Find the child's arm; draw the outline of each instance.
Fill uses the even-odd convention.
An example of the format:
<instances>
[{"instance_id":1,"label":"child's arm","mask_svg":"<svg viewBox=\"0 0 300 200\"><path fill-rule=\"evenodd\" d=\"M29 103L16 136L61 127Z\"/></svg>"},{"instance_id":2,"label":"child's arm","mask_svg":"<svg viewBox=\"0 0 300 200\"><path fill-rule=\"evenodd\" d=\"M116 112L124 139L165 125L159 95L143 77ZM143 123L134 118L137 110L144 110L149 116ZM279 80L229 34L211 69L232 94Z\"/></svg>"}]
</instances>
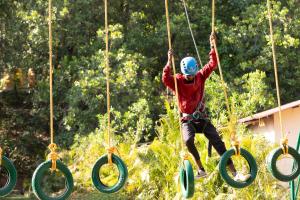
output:
<instances>
[{"instance_id":1,"label":"child's arm","mask_svg":"<svg viewBox=\"0 0 300 200\"><path fill-rule=\"evenodd\" d=\"M212 48L209 54L210 56L210 61L197 73L200 73L202 77L202 78L207 79L214 70L216 69L217 65L217 61L216 54L214 48Z\"/></svg>"},{"instance_id":2,"label":"child's arm","mask_svg":"<svg viewBox=\"0 0 300 200\"><path fill-rule=\"evenodd\" d=\"M162 79L163 82L165 86L169 87L172 91L175 91L175 89L174 76L172 75L171 68L171 62L173 54L173 52L174 51L170 50L168 52L168 61L166 65L163 70Z\"/></svg>"},{"instance_id":3,"label":"child's arm","mask_svg":"<svg viewBox=\"0 0 300 200\"><path fill-rule=\"evenodd\" d=\"M202 77L204 80L208 78L210 75L215 69L217 65L217 60L216 53L214 47L215 42L216 44L216 38L214 33L211 33L210 38L210 40L211 50L209 54L210 58L210 61L198 72Z\"/></svg>"}]
</instances>

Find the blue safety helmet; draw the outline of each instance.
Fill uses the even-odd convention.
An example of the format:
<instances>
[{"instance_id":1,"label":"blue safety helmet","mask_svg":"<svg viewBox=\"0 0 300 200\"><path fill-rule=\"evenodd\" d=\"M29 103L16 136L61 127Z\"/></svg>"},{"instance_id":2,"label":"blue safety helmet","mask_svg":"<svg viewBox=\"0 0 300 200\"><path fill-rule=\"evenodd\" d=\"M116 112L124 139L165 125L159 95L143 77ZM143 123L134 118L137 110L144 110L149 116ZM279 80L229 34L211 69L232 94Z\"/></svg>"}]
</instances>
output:
<instances>
[{"instance_id":1,"label":"blue safety helmet","mask_svg":"<svg viewBox=\"0 0 300 200\"><path fill-rule=\"evenodd\" d=\"M186 57L182 59L180 64L181 70L181 72L185 75L195 75L197 73L198 69L198 65L196 59L192 57Z\"/></svg>"}]
</instances>

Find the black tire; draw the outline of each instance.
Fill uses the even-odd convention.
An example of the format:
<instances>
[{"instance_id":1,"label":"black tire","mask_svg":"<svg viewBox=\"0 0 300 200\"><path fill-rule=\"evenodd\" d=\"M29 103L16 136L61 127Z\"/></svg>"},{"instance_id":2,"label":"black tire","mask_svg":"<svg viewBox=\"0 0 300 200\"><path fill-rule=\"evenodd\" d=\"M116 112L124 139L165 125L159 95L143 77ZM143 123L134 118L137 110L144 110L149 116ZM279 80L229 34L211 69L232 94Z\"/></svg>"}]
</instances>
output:
<instances>
[{"instance_id":1,"label":"black tire","mask_svg":"<svg viewBox=\"0 0 300 200\"><path fill-rule=\"evenodd\" d=\"M14 188L17 182L17 173L16 169L13 164L7 157L3 156L2 157L2 165L0 167L2 167L7 171L8 179L4 187L0 188L0 197L3 197L9 194Z\"/></svg>"},{"instance_id":2,"label":"black tire","mask_svg":"<svg viewBox=\"0 0 300 200\"><path fill-rule=\"evenodd\" d=\"M97 190L103 193L114 193L119 191L125 184L128 177L128 171L126 166L122 159L117 156L113 154L112 155L112 162L117 165L119 171L119 175L118 182L114 185L111 187L109 187L102 183L101 179L100 181L99 173L102 166L108 163L108 155L104 155L97 160L93 168L92 173L92 181Z\"/></svg>"},{"instance_id":3,"label":"black tire","mask_svg":"<svg viewBox=\"0 0 300 200\"><path fill-rule=\"evenodd\" d=\"M235 152L234 148L231 148L222 155L219 165L219 170L222 177L226 183L232 187L237 188L243 188L249 186L255 179L257 175L257 165L255 160L253 156L246 150L242 148L240 148L240 155L244 157L248 163L248 164L250 168L250 178L243 182L240 182L236 181L230 177L227 171L227 163L231 156L235 154Z\"/></svg>"},{"instance_id":4,"label":"black tire","mask_svg":"<svg viewBox=\"0 0 300 200\"><path fill-rule=\"evenodd\" d=\"M281 173L278 169L276 165L276 163L279 157L284 153L282 149L280 147L271 151L267 157L267 158L266 162L268 171L273 175L273 177L280 181L287 182L294 180L295 178L299 176L300 172L300 156L298 152L293 148L289 146L288 147L288 153L294 158L295 162L294 166L295 166L291 174L287 175Z\"/></svg>"},{"instance_id":5,"label":"black tire","mask_svg":"<svg viewBox=\"0 0 300 200\"><path fill-rule=\"evenodd\" d=\"M56 161L57 167L57 169L61 171L64 175L66 179L66 189L64 193L57 197L49 197L43 190L41 186L41 182L43 178L45 172L47 172L52 166L52 161L50 160L45 162L44 162L38 166L38 167L35 171L32 178L32 185L33 191L37 198L41 200L65 200L69 198L72 193L74 186L73 178L71 173L67 167L59 160Z\"/></svg>"},{"instance_id":6,"label":"black tire","mask_svg":"<svg viewBox=\"0 0 300 200\"><path fill-rule=\"evenodd\" d=\"M182 196L185 198L189 198L193 197L194 193L195 184L194 183L194 175L192 166L189 160L184 160L182 165L180 169L180 185Z\"/></svg>"}]
</instances>

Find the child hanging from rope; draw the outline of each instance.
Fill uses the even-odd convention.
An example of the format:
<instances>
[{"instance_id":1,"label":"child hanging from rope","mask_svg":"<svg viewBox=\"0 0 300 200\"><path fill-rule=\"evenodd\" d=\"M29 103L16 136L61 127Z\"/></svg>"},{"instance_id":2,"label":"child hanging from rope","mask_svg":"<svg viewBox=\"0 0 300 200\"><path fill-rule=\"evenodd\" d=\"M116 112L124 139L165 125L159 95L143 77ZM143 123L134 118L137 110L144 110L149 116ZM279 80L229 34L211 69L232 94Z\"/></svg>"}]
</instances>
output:
<instances>
[{"instance_id":1,"label":"child hanging from rope","mask_svg":"<svg viewBox=\"0 0 300 200\"><path fill-rule=\"evenodd\" d=\"M188 150L192 155L197 166L198 170L197 169L196 179L207 176L207 174L201 162L199 154L195 146L194 141L195 133L203 133L218 153L219 155L223 155L226 151L226 148L217 131L213 124L211 123L205 110L204 97L204 91L205 81L216 68L217 66L217 60L215 51L213 45L216 36L212 33L210 37L210 43L211 47L210 56L210 61L200 70L198 70L198 64L194 57L186 57L182 59L180 65L182 74L176 74L176 78L178 87L179 99L179 104L181 115L181 123L184 141ZM174 78L171 72L171 62L173 54L173 50L169 50L168 55L168 61L163 70L162 80L164 84L174 92L175 92L175 87ZM228 161L228 166L236 181L244 181L248 179L249 175L238 174L231 159Z\"/></svg>"}]
</instances>

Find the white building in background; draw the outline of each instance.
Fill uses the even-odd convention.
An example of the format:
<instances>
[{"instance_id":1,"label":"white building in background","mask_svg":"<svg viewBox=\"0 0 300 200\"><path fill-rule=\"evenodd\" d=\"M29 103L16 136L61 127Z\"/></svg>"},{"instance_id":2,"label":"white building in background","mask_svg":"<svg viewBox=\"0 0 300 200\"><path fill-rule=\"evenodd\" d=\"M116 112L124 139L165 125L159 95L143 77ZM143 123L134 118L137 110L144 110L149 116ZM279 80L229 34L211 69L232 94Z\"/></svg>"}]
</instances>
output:
<instances>
[{"instance_id":1,"label":"white building in background","mask_svg":"<svg viewBox=\"0 0 300 200\"><path fill-rule=\"evenodd\" d=\"M281 139L281 134L279 118L279 107L264 111L245 118L239 120L240 123L245 123L249 129L253 131L256 134L263 134L270 142L279 144ZM298 100L281 106L282 111L282 115L283 131L288 134L289 145L295 148L300 130L300 100Z\"/></svg>"},{"instance_id":2,"label":"white building in background","mask_svg":"<svg viewBox=\"0 0 300 200\"><path fill-rule=\"evenodd\" d=\"M245 118L239 120L239 123L245 123L248 129L252 130L254 134L263 134L267 140L268 140L272 143L280 144L281 136L280 124L279 115L279 107L264 111ZM288 134L288 143L290 147L296 148L298 137L300 133L300 100L298 100L281 106L282 114L283 131ZM285 159L277 161L277 165L282 173L286 174L290 174L292 167L293 159ZM288 187L288 184L284 183L284 186Z\"/></svg>"}]
</instances>

